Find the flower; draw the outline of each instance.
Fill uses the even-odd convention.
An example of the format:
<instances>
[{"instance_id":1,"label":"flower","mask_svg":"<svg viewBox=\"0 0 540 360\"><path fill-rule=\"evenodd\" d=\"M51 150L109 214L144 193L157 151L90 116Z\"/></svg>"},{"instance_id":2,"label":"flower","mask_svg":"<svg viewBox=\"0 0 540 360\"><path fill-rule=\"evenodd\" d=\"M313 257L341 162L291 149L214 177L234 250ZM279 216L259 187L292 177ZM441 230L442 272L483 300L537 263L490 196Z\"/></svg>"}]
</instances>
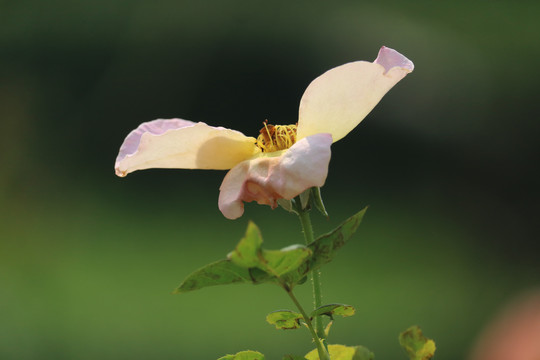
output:
<instances>
[{"instance_id":1,"label":"flower","mask_svg":"<svg viewBox=\"0 0 540 360\"><path fill-rule=\"evenodd\" d=\"M382 46L375 62L358 61L345 64L332 69L315 79L307 88L301 98L297 125L270 125L265 122L258 138L248 137L238 131L180 119L160 119L143 123L126 137L120 149L115 165L116 174L122 177L136 170L152 168L169 168L229 170L220 187L219 208L225 217L235 220L244 213L244 202L255 201L275 208L279 199L292 199L307 189L324 185L327 176L331 144L341 139L358 125L388 91L414 68L413 63L395 50Z\"/></svg>"}]
</instances>

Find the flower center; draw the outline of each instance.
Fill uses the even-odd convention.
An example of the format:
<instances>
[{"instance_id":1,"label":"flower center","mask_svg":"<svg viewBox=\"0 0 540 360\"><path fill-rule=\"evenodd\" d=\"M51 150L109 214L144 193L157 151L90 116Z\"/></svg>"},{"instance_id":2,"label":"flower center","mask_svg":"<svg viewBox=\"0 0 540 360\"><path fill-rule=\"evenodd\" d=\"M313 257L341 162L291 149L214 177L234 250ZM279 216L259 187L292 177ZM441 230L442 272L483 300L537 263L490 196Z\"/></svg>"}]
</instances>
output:
<instances>
[{"instance_id":1,"label":"flower center","mask_svg":"<svg viewBox=\"0 0 540 360\"><path fill-rule=\"evenodd\" d=\"M287 149L291 147L296 141L297 125L273 125L269 124L265 120L264 127L260 130L260 134L256 141L256 145L264 152L273 152Z\"/></svg>"}]
</instances>

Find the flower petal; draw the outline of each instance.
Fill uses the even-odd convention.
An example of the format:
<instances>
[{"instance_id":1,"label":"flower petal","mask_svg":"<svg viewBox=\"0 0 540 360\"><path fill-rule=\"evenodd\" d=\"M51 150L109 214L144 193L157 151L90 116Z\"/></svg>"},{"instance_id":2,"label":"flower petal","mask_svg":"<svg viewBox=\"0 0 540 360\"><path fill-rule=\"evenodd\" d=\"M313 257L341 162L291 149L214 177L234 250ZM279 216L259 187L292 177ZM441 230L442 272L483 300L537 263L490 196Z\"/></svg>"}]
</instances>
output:
<instances>
[{"instance_id":1,"label":"flower petal","mask_svg":"<svg viewBox=\"0 0 540 360\"><path fill-rule=\"evenodd\" d=\"M274 209L277 205L277 199L291 199L311 187L324 185L327 175L331 152L330 147L332 143L332 138L330 134L317 134L305 138L299 141L286 151L274 153L275 156L261 156L242 162L230 170L224 179L220 188L219 207L224 216L230 219L236 219L244 213L244 202L256 201L260 204L270 205Z\"/></svg>"},{"instance_id":2,"label":"flower petal","mask_svg":"<svg viewBox=\"0 0 540 360\"><path fill-rule=\"evenodd\" d=\"M379 51L378 55L374 63L382 65L385 69L385 73L390 71L396 67L401 77L398 81L402 79L406 75L414 70L414 65L411 61L401 54L395 50L387 47L383 46ZM407 70L404 72L400 70Z\"/></svg>"},{"instance_id":3,"label":"flower petal","mask_svg":"<svg viewBox=\"0 0 540 360\"><path fill-rule=\"evenodd\" d=\"M127 156L134 154L139 146L140 140L142 135L147 132L155 135L159 135L171 129L175 129L188 126L193 126L195 123L191 121L179 119L158 119L152 121L143 123L137 128L128 134L120 148L116 161L117 164L123 160Z\"/></svg>"},{"instance_id":4,"label":"flower petal","mask_svg":"<svg viewBox=\"0 0 540 360\"><path fill-rule=\"evenodd\" d=\"M220 170L232 168L237 164L251 157L260 151L255 145L255 138L247 137L240 132L220 127L213 127L201 122L197 123L180 119L159 119L142 124L128 135L121 147L115 165L115 171L118 176L124 176L136 170L152 168L216 169Z\"/></svg>"},{"instance_id":5,"label":"flower petal","mask_svg":"<svg viewBox=\"0 0 540 360\"><path fill-rule=\"evenodd\" d=\"M363 61L353 62L331 69L314 80L305 91L300 102L297 138L300 139L318 133L331 133L335 142L341 139L357 126L393 86L414 69L413 63L405 57L393 49L382 47L376 60L372 63Z\"/></svg>"}]
</instances>

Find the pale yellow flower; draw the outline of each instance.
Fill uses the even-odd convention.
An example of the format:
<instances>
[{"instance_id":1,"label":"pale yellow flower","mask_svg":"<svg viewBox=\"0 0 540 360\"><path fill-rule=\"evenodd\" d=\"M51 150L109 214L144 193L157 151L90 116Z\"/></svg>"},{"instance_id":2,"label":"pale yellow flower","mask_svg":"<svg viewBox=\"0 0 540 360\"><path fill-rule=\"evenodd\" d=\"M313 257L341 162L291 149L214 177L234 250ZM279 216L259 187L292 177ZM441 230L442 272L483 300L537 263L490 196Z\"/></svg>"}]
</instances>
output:
<instances>
[{"instance_id":1,"label":"pale yellow flower","mask_svg":"<svg viewBox=\"0 0 540 360\"><path fill-rule=\"evenodd\" d=\"M121 177L136 170L152 168L168 168L229 170L220 188L219 207L226 218L235 219L243 215L243 202L255 201L275 208L279 199L291 199L310 188L322 186L326 179L331 154L330 149L331 144L341 139L358 125L388 91L414 68L413 62L394 50L382 46L375 62L359 61L345 64L332 69L315 79L308 87L301 98L297 125L276 126L265 124L258 138L248 137L238 131L180 119L160 119L144 123L128 135L121 147L115 165L116 174Z\"/></svg>"}]
</instances>

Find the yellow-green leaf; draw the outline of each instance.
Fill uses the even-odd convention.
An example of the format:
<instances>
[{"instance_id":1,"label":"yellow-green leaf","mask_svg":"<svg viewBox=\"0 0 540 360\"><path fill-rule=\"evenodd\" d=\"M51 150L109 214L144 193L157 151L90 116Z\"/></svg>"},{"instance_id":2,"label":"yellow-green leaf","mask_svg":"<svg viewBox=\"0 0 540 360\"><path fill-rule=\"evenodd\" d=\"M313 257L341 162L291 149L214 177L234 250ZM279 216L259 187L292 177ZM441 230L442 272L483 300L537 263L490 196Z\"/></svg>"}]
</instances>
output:
<instances>
[{"instance_id":1,"label":"yellow-green leaf","mask_svg":"<svg viewBox=\"0 0 540 360\"><path fill-rule=\"evenodd\" d=\"M300 328L301 324L300 322L303 318L301 314L299 313L288 310L278 310L280 311L275 311L267 315L266 320L269 324L275 325L276 329L284 329L284 330Z\"/></svg>"},{"instance_id":2,"label":"yellow-green leaf","mask_svg":"<svg viewBox=\"0 0 540 360\"><path fill-rule=\"evenodd\" d=\"M399 342L406 352L410 360L427 360L431 359L434 355L436 348L434 341L423 336L421 329L417 326L413 326L408 329L400 334L399 338Z\"/></svg>"},{"instance_id":3,"label":"yellow-green leaf","mask_svg":"<svg viewBox=\"0 0 540 360\"><path fill-rule=\"evenodd\" d=\"M362 346L356 346L334 345L328 345L328 349L330 356L332 360L374 360L374 354L366 348ZM316 348L304 356L308 360L318 360L320 359Z\"/></svg>"},{"instance_id":4,"label":"yellow-green leaf","mask_svg":"<svg viewBox=\"0 0 540 360\"><path fill-rule=\"evenodd\" d=\"M259 266L260 262L259 254L260 254L263 241L261 233L258 227L251 221L249 221L245 236L240 241L237 245L234 251L229 254L228 258L234 263L239 266L247 268Z\"/></svg>"},{"instance_id":5,"label":"yellow-green leaf","mask_svg":"<svg viewBox=\"0 0 540 360\"><path fill-rule=\"evenodd\" d=\"M265 356L261 353L256 351L252 351L248 350L249 351L242 351L237 353L233 355L227 355L219 358L218 360L264 360Z\"/></svg>"},{"instance_id":6,"label":"yellow-green leaf","mask_svg":"<svg viewBox=\"0 0 540 360\"><path fill-rule=\"evenodd\" d=\"M329 304L327 305L323 305L314 310L310 315L310 319L317 316L326 315L332 317L333 315L337 315L341 316L346 317L354 315L355 311L354 307L349 305L341 304Z\"/></svg>"}]
</instances>

